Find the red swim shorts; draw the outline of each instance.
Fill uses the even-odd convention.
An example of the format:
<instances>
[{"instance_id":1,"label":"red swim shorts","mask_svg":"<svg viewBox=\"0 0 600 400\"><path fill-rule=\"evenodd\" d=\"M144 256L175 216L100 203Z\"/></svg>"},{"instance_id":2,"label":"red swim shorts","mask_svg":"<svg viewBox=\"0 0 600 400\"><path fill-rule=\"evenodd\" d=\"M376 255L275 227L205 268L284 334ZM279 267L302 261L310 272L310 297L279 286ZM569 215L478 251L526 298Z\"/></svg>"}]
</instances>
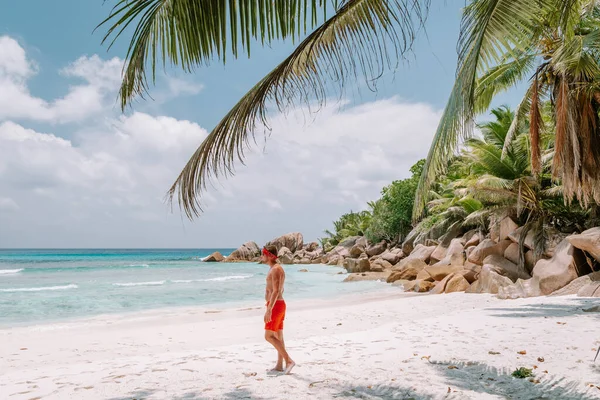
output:
<instances>
[{"instance_id":1,"label":"red swim shorts","mask_svg":"<svg viewBox=\"0 0 600 400\"><path fill-rule=\"evenodd\" d=\"M277 300L272 310L271 321L265 324L265 330L273 331L275 332L283 330L286 308L286 304L284 300Z\"/></svg>"}]
</instances>

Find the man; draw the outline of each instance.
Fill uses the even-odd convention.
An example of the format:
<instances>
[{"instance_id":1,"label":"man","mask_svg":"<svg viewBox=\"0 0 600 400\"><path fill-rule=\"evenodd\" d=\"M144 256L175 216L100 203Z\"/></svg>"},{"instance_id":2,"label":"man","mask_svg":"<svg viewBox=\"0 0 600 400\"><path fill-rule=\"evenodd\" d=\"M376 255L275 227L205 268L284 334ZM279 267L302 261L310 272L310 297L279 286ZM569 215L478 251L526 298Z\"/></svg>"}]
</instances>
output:
<instances>
[{"instance_id":1,"label":"man","mask_svg":"<svg viewBox=\"0 0 600 400\"><path fill-rule=\"evenodd\" d=\"M267 275L265 299L267 309L264 317L265 327L265 338L270 344L274 346L278 353L278 357L276 365L272 371L283 372L288 375L296 364L290 357L285 348L283 337L283 323L285 318L286 304L283 298L285 275L283 268L277 262L277 250L275 246L263 247L261 260L271 267ZM285 360L285 370L283 365Z\"/></svg>"}]
</instances>

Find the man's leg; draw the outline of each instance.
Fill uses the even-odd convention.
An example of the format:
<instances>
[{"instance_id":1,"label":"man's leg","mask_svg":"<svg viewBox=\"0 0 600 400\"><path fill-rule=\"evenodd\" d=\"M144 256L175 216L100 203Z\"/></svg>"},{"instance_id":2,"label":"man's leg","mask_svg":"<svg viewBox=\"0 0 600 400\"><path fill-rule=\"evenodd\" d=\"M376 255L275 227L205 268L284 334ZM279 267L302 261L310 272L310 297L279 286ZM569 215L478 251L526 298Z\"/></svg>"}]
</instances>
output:
<instances>
[{"instance_id":1,"label":"man's leg","mask_svg":"<svg viewBox=\"0 0 600 400\"><path fill-rule=\"evenodd\" d=\"M283 357L278 351L278 356L276 365L274 369L277 371L284 371L283 364ZM281 330L277 332L277 336L280 341L281 342L284 349L285 349L285 345L283 335L283 330Z\"/></svg>"},{"instance_id":2,"label":"man's leg","mask_svg":"<svg viewBox=\"0 0 600 400\"><path fill-rule=\"evenodd\" d=\"M278 337L278 332L266 330L265 333L265 338L269 343L273 345L278 352L280 357L286 362L286 366L293 365L294 363L289 356L286 350L282 341Z\"/></svg>"}]
</instances>

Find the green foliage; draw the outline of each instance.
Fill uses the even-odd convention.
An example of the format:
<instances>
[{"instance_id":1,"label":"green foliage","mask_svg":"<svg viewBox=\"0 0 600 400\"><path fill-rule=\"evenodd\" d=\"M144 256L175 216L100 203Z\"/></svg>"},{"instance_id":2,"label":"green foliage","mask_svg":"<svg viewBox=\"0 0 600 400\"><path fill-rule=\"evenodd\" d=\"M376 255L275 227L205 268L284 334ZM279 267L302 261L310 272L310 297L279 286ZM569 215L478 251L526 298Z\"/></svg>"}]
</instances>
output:
<instances>
[{"instance_id":1,"label":"green foliage","mask_svg":"<svg viewBox=\"0 0 600 400\"><path fill-rule=\"evenodd\" d=\"M530 369L523 367L521 367L512 372L512 376L516 378L521 379L527 378L533 376L533 372L532 369Z\"/></svg>"},{"instance_id":2,"label":"green foliage","mask_svg":"<svg viewBox=\"0 0 600 400\"><path fill-rule=\"evenodd\" d=\"M363 211L358 213L354 212L347 213L343 215L337 220L333 222L334 228L333 232L326 230L327 237L319 239L320 243L326 252L330 250L346 238L353 236L363 236L371 223L372 217L371 211Z\"/></svg>"},{"instance_id":3,"label":"green foliage","mask_svg":"<svg viewBox=\"0 0 600 400\"><path fill-rule=\"evenodd\" d=\"M420 239L427 238L438 239L449 230L477 229L487 232L491 219L498 220L508 216L524 228L523 240L529 231L533 234L536 257L544 252L549 228L566 233L581 231L600 220L599 207L584 208L578 201L566 206L562 186L551 178L551 165L554 152L553 121L548 115L549 106L543 102L541 106L543 123L539 143L541 154L541 173L536 176L532 173L531 146L528 121L524 120L514 127L515 112L504 106L492 110L492 120L479 125L480 136L467 140L463 151L451 159L444 175L436 177L429 190L425 217L416 227ZM411 167L412 177L394 182L383 189L381 198L375 202L369 203L372 211L368 219L362 218L362 231L371 242L382 240L393 242L403 238L411 229L411 214L420 175L424 167L424 159ZM336 223L336 234L329 234L339 242L349 235L359 234L359 229L344 229L348 222L357 218L351 212ZM524 259L520 263L524 268Z\"/></svg>"},{"instance_id":4,"label":"green foliage","mask_svg":"<svg viewBox=\"0 0 600 400\"><path fill-rule=\"evenodd\" d=\"M597 2L556 0L526 1L471 0L464 9L458 48L459 52L456 80L432 143L417 194L413 217L418 220L427 209L428 195L441 173L445 171L461 140L472 136L472 121L480 114L487 111L497 95L514 87L525 86L524 96L511 119L500 158L497 158L496 143L489 135L479 147L480 158L489 150L494 150L481 160L496 171L498 179L508 179L520 187L519 179L512 175L525 176L524 165L529 169L528 174L537 180L542 173L550 174L555 182L561 180L561 197L570 205L600 203L600 148L598 144L600 140L600 61L598 44L600 36L600 8ZM543 160L549 134L554 145L554 153ZM543 189L535 185L526 184L535 192ZM499 118L497 126L504 128L507 124ZM527 206L530 211L534 208L530 201ZM524 126L529 134L522 135ZM497 127L487 126L492 131Z\"/></svg>"},{"instance_id":5,"label":"green foliage","mask_svg":"<svg viewBox=\"0 0 600 400\"><path fill-rule=\"evenodd\" d=\"M382 240L386 240L391 242L400 240L412 229L412 211L414 204L414 199L419 177L422 172L425 160L420 160L410 168L411 177L403 180L394 181L391 185L384 187L382 191L382 197L375 204L373 208L373 217L370 225L366 232L367 239L374 243Z\"/></svg>"}]
</instances>

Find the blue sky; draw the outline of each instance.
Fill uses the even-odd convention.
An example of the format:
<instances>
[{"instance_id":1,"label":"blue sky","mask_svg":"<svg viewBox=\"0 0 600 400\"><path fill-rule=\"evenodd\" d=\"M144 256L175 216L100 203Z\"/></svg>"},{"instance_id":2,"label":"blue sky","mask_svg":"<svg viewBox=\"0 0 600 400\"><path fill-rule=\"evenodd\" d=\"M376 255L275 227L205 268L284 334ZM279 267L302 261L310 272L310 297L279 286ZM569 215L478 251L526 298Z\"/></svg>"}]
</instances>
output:
<instances>
[{"instance_id":1,"label":"blue sky","mask_svg":"<svg viewBox=\"0 0 600 400\"><path fill-rule=\"evenodd\" d=\"M22 72L7 72L7 81L29 104L41 106L0 114L0 135L11 139L4 147L9 159L0 165L0 247L233 247L247 240L265 241L278 234L299 230L313 241L343 212L363 208L366 201L376 199L383 184L408 176L408 168L425 154L454 80L461 1L433 2L426 35L420 35L409 63L383 78L374 94L359 81L352 89L361 88L359 96L353 94L345 100L343 109L329 107L309 125L293 112L288 118L273 115L273 135L264 154L257 151L249 157L248 168L240 168L238 175L209 192L209 205L202 219L189 224L176 209L172 214L162 200L166 189L204 136L250 87L292 51L292 43L276 43L270 48L253 47L251 60L243 56L224 65L217 63L187 75L173 68L160 76L152 94L156 100L139 101L122 116L116 104L119 64L125 56L127 42L123 38L109 51L101 43L104 30L92 31L109 12L113 2L69 0L57 2L35 0L10 3L0 15L0 37L16 56L3 62L25 59ZM516 98L511 93L497 101L515 104ZM37 153L36 163L29 157Z\"/></svg>"}]
</instances>

